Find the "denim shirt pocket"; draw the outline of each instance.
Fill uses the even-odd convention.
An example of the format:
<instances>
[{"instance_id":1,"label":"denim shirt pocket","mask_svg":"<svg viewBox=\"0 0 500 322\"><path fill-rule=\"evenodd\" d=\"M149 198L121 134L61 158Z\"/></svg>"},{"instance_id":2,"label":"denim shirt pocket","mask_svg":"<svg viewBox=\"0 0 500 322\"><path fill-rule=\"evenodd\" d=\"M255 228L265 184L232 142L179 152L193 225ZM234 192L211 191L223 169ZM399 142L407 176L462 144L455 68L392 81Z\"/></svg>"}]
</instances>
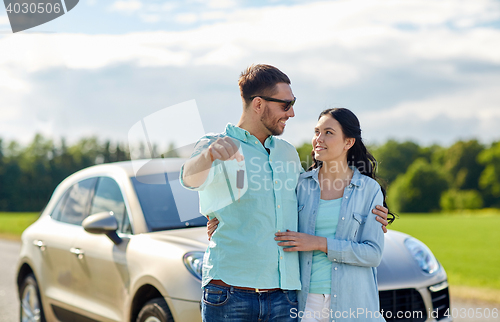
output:
<instances>
[{"instance_id":1,"label":"denim shirt pocket","mask_svg":"<svg viewBox=\"0 0 500 322\"><path fill-rule=\"evenodd\" d=\"M354 241L358 240L357 239L358 233L362 225L365 223L366 217L361 215L357 213L353 213L353 219L351 223L351 228L349 232L348 239Z\"/></svg>"}]
</instances>

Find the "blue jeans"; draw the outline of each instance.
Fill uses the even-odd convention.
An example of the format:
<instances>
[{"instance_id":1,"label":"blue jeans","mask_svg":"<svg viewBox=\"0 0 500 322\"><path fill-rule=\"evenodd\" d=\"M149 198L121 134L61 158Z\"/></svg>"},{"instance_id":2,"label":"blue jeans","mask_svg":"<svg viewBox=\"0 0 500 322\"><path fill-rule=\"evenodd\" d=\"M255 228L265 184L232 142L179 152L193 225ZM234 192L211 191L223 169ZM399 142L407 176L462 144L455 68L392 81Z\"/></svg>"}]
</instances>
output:
<instances>
[{"instance_id":1,"label":"blue jeans","mask_svg":"<svg viewBox=\"0 0 500 322\"><path fill-rule=\"evenodd\" d=\"M202 309L202 318L203 322L286 322L296 321L296 318L291 317L292 308L297 312L297 298L296 291L292 290L278 290L266 292L257 292L237 289L230 287L208 284L203 288Z\"/></svg>"}]
</instances>

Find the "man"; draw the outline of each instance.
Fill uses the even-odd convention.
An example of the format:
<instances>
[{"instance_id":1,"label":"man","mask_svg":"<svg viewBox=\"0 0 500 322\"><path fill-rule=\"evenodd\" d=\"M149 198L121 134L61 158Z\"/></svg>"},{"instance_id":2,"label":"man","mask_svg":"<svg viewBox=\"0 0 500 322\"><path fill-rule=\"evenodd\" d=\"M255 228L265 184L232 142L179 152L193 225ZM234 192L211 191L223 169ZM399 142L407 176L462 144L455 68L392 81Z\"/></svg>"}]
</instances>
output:
<instances>
[{"instance_id":1,"label":"man","mask_svg":"<svg viewBox=\"0 0 500 322\"><path fill-rule=\"evenodd\" d=\"M202 318L204 322L237 321L293 321L289 310L297 307L296 290L300 290L298 252L284 252L274 239L274 233L288 230L297 231L297 202L295 191L299 175L302 170L297 152L293 146L284 140L276 137L284 132L288 119L295 116L293 106L296 100L291 89L289 78L277 68L267 65L252 65L240 75L239 84L243 105L243 112L237 125L227 124L225 132L215 135L207 135L198 142L192 156L185 164L181 172L181 182L187 188L199 191L201 213L211 218L217 218L220 224L212 237L204 258L203 281ZM378 220L387 226L387 209L380 207L385 211L373 210L377 214L384 217Z\"/></svg>"}]
</instances>

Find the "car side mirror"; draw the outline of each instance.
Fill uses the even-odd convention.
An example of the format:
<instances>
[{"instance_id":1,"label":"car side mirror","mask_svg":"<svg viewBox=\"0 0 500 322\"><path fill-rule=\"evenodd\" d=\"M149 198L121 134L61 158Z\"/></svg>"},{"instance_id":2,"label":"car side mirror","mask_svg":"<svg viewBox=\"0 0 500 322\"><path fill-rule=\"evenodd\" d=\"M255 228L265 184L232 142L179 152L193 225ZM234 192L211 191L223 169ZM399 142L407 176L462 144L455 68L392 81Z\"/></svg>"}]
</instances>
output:
<instances>
[{"instance_id":1,"label":"car side mirror","mask_svg":"<svg viewBox=\"0 0 500 322\"><path fill-rule=\"evenodd\" d=\"M112 240L114 244L119 245L123 240L118 236L116 232L118 229L118 223L115 217L109 212L101 212L89 216L83 220L82 225L85 231L94 234L105 234Z\"/></svg>"}]
</instances>

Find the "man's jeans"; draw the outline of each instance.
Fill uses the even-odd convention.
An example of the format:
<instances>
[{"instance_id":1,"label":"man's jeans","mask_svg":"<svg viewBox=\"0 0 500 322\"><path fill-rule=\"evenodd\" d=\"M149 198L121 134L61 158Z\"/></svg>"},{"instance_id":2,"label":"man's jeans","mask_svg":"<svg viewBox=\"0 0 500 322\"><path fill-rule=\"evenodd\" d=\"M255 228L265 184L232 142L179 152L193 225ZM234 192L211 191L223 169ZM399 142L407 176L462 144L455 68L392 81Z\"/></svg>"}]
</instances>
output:
<instances>
[{"instance_id":1,"label":"man's jeans","mask_svg":"<svg viewBox=\"0 0 500 322\"><path fill-rule=\"evenodd\" d=\"M237 289L230 287L209 284L204 287L202 302L202 316L203 322L219 322L223 321L232 322L287 322L296 321L296 318L291 318L291 312L297 312L297 298L296 291L278 290L266 292L257 292Z\"/></svg>"}]
</instances>

